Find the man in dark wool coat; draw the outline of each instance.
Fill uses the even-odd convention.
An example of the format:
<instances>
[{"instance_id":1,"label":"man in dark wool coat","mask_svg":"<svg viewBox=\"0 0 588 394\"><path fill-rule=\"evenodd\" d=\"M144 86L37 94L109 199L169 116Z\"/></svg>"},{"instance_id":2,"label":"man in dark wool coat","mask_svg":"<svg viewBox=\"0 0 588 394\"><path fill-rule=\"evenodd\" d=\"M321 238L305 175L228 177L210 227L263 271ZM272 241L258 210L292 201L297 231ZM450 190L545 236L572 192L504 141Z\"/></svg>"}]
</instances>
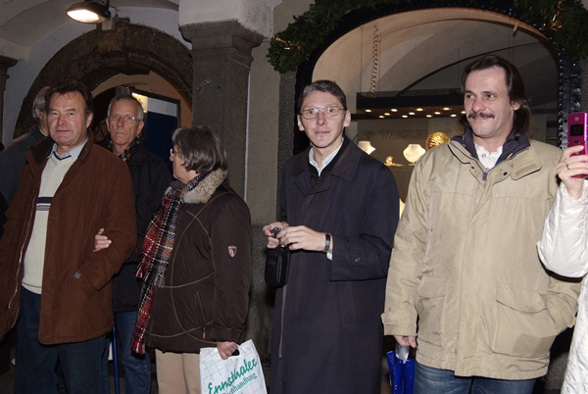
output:
<instances>
[{"instance_id":1,"label":"man in dark wool coat","mask_svg":"<svg viewBox=\"0 0 588 394\"><path fill-rule=\"evenodd\" d=\"M282 170L280 220L264 226L263 230L268 239L268 249L286 244L291 251L288 283L277 290L271 342L271 394L327 393L350 394L380 393L383 330L379 315L383 312L386 278L399 212L399 196L394 176L388 168L362 151L343 134L351 119L344 93L336 83L329 81L316 81L304 89L298 102L298 127L310 138L311 146L288 161Z\"/></svg>"}]
</instances>

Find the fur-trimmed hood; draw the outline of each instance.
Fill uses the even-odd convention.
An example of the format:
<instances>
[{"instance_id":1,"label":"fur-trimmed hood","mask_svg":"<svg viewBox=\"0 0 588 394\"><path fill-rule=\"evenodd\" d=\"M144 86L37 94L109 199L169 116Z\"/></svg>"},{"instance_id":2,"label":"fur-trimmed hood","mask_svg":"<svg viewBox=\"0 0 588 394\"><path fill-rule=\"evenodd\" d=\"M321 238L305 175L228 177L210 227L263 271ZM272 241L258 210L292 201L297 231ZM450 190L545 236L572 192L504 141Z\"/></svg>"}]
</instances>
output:
<instances>
[{"instance_id":1,"label":"fur-trimmed hood","mask_svg":"<svg viewBox=\"0 0 588 394\"><path fill-rule=\"evenodd\" d=\"M224 182L228 175L228 171L220 169L217 169L208 174L194 189L186 193L183 197L183 203L193 204L200 203L207 203L218 187ZM165 193L169 192L170 188Z\"/></svg>"}]
</instances>

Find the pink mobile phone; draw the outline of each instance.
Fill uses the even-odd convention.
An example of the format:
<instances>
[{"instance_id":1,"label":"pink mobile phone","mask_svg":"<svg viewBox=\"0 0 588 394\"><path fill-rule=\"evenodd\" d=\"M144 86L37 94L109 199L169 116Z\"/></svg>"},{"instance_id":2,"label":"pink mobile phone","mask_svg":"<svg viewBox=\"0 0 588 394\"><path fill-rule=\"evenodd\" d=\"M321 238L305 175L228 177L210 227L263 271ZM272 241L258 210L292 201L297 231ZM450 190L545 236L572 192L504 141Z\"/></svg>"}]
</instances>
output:
<instances>
[{"instance_id":1,"label":"pink mobile phone","mask_svg":"<svg viewBox=\"0 0 588 394\"><path fill-rule=\"evenodd\" d=\"M579 145L583 145L584 149L576 154L586 154L587 152L586 144L588 140L588 113L584 112L580 112L578 113L573 113L569 114L568 119L568 147Z\"/></svg>"},{"instance_id":2,"label":"pink mobile phone","mask_svg":"<svg viewBox=\"0 0 588 394\"><path fill-rule=\"evenodd\" d=\"M587 148L588 136L588 113L584 112L578 112L569 114L568 119L568 147L579 145L583 145L583 150L579 152L574 154L575 155L587 154L588 150ZM588 175L583 174L581 175L574 176L578 178L583 178Z\"/></svg>"}]
</instances>

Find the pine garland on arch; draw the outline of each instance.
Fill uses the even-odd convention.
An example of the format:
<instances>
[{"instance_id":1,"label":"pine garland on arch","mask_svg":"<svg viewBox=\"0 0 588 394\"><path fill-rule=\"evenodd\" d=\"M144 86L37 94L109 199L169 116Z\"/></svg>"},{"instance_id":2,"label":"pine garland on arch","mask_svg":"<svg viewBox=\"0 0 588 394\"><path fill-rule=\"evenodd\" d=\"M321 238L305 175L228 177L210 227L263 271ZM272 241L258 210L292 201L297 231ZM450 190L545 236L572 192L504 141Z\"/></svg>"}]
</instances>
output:
<instances>
[{"instance_id":1,"label":"pine garland on arch","mask_svg":"<svg viewBox=\"0 0 588 394\"><path fill-rule=\"evenodd\" d=\"M582 58L588 58L588 12L579 0L455 0L451 1L445 0L432 1L420 0L316 0L304 14L295 17L285 30L276 34L271 40L267 56L271 65L280 73L297 70L298 66L309 59L313 52L327 40L339 26L343 20L344 16L354 11L376 11L382 8L390 11L386 14L421 9L444 7L466 7L492 11L518 19L538 29L553 42L557 49L565 48L570 55Z\"/></svg>"}]
</instances>

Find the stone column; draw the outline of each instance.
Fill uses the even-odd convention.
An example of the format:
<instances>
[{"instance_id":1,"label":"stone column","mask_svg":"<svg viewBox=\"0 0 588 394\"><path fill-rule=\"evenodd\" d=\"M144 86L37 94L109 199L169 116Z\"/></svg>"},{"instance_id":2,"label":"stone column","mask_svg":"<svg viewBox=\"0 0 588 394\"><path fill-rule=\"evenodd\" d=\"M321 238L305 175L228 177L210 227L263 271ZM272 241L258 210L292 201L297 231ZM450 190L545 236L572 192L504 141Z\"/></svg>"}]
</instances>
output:
<instances>
[{"instance_id":1,"label":"stone column","mask_svg":"<svg viewBox=\"0 0 588 394\"><path fill-rule=\"evenodd\" d=\"M16 64L17 60L1 56L0 55L0 142L4 141L3 119L4 97L4 93L6 85L6 81L8 78L7 70Z\"/></svg>"},{"instance_id":2,"label":"stone column","mask_svg":"<svg viewBox=\"0 0 588 394\"><path fill-rule=\"evenodd\" d=\"M193 114L193 124L200 124L209 126L221 136L226 148L229 162L229 181L232 188L243 197L245 189L248 99L250 65L252 61L251 49L261 44L263 36L248 29L235 21L223 21L185 25L181 27L182 35L192 42L193 71L193 94L192 98Z\"/></svg>"}]
</instances>

